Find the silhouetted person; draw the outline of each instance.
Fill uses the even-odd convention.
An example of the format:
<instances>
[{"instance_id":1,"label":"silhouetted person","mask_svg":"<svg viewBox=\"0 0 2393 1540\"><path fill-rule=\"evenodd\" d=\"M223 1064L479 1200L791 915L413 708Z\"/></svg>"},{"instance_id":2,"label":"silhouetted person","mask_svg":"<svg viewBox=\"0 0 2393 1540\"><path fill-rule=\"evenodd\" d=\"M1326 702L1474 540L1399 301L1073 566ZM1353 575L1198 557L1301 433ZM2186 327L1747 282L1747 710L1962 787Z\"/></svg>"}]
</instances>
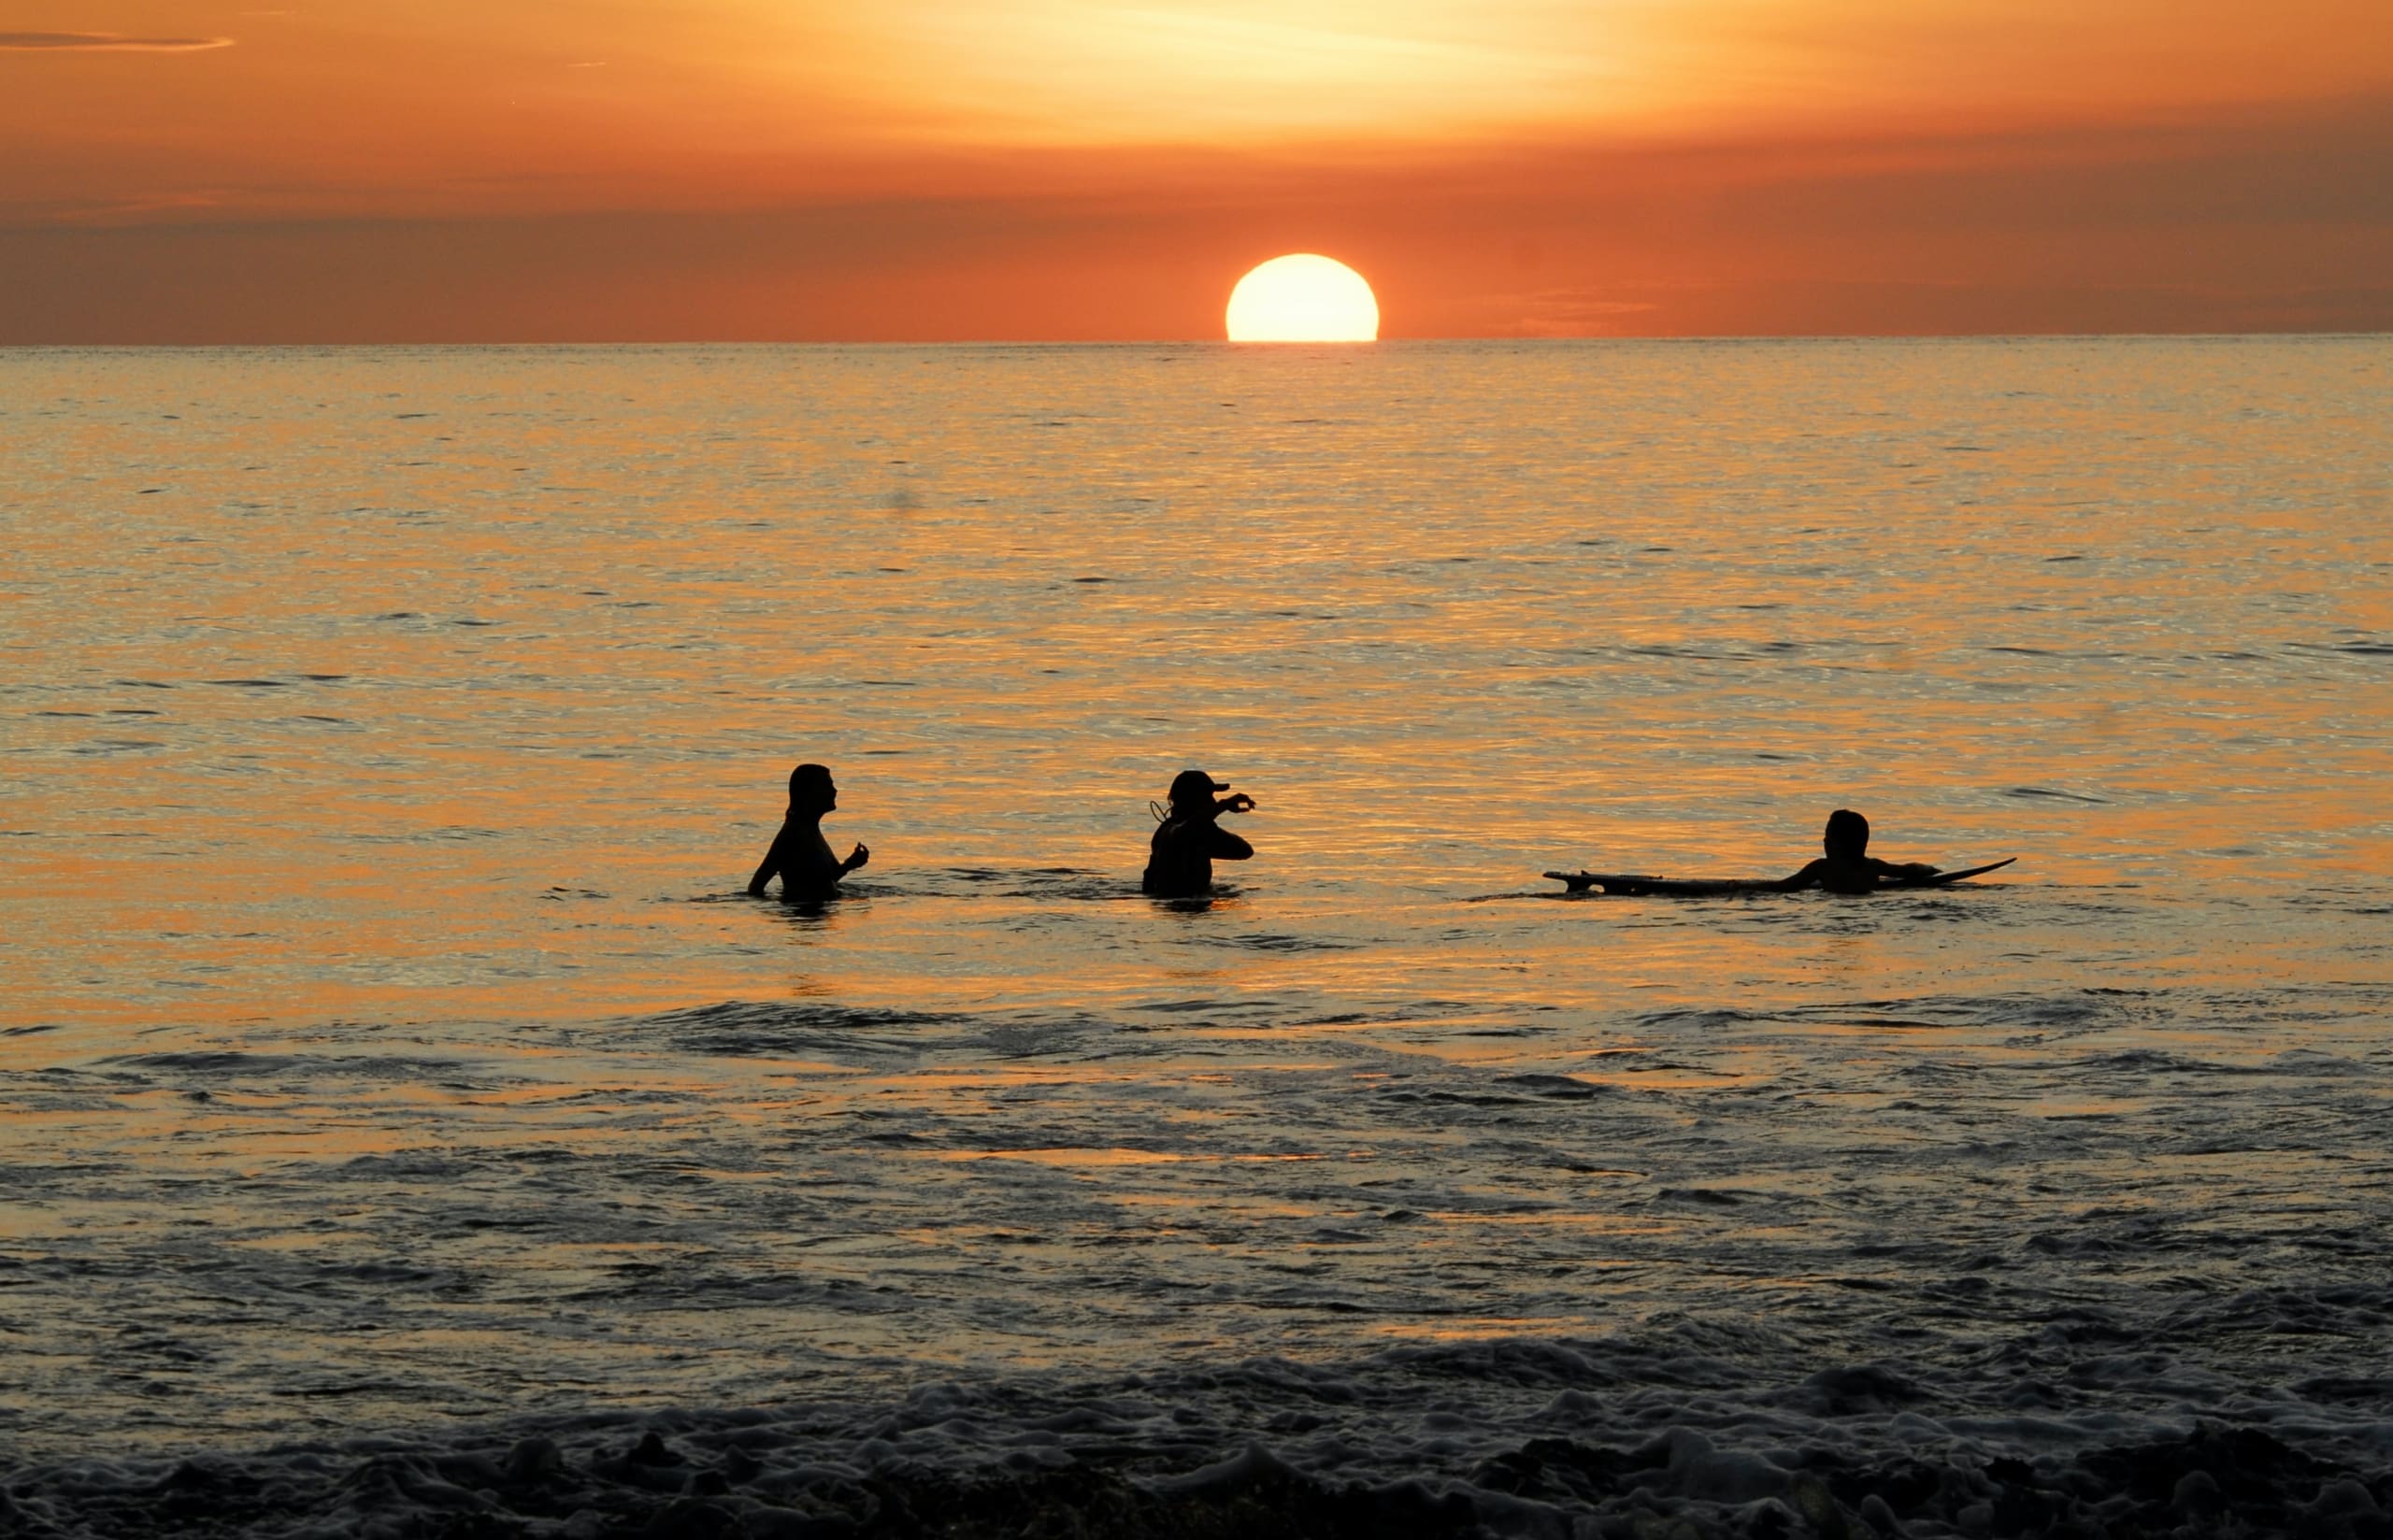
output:
<instances>
[{"instance_id":1,"label":"silhouetted person","mask_svg":"<svg viewBox=\"0 0 2393 1540\"><path fill-rule=\"evenodd\" d=\"M1216 801L1212 792L1228 790L1227 784L1215 782L1204 771L1190 769L1176 777L1168 792L1170 806L1152 836L1150 860L1142 877L1142 890L1151 896L1172 898L1201 896L1211 891L1213 860L1245 861L1254 854L1249 842L1219 827L1217 820L1225 812L1242 812L1254 806L1254 799L1242 792Z\"/></svg>"},{"instance_id":2,"label":"silhouetted person","mask_svg":"<svg viewBox=\"0 0 2393 1540\"><path fill-rule=\"evenodd\" d=\"M837 808L837 790L829 769L818 763L801 763L791 773L789 804L784 822L747 888L750 895L762 896L770 878L779 874L784 900L820 900L836 896L839 880L848 873L864 866L870 857L867 848L859 842L845 862L837 859L819 827L822 817Z\"/></svg>"},{"instance_id":3,"label":"silhouetted person","mask_svg":"<svg viewBox=\"0 0 2393 1540\"><path fill-rule=\"evenodd\" d=\"M1866 855L1870 830L1866 818L1856 812L1840 808L1828 817L1824 835L1825 855L1781 881L1779 887L1789 891L1816 887L1837 893L1868 893L1875 891L1884 882L1914 881L1936 876L1940 868L1923 863L1892 864Z\"/></svg>"}]
</instances>

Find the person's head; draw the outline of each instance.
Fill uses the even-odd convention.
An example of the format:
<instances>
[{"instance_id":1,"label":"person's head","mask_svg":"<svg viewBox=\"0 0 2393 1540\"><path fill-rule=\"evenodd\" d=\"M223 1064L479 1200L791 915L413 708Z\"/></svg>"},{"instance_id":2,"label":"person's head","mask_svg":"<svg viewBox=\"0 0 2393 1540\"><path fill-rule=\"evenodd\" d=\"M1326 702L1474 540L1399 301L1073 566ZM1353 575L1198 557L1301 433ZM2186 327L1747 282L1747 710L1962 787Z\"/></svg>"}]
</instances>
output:
<instances>
[{"instance_id":1,"label":"person's head","mask_svg":"<svg viewBox=\"0 0 2393 1540\"><path fill-rule=\"evenodd\" d=\"M1227 784L1214 781L1208 773L1196 769L1189 769L1179 774L1171 784L1168 798L1174 811L1188 809L1210 810L1213 806L1213 792L1229 790Z\"/></svg>"},{"instance_id":2,"label":"person's head","mask_svg":"<svg viewBox=\"0 0 2393 1540\"><path fill-rule=\"evenodd\" d=\"M1824 849L1830 859L1858 860L1864 856L1870 837L1870 825L1862 815L1847 809L1839 809L1831 814L1827 822L1824 837Z\"/></svg>"},{"instance_id":3,"label":"person's head","mask_svg":"<svg viewBox=\"0 0 2393 1540\"><path fill-rule=\"evenodd\" d=\"M823 764L808 763L797 765L791 774L789 784L790 802L792 813L822 814L837 809L837 791L830 771Z\"/></svg>"}]
</instances>

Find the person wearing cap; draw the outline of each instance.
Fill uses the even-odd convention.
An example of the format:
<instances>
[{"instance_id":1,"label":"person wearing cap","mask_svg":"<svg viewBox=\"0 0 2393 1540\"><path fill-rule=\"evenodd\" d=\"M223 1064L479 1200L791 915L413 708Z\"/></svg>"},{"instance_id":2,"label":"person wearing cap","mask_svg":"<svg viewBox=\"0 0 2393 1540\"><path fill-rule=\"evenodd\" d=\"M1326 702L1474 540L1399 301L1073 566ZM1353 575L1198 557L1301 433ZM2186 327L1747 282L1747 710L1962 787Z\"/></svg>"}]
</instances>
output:
<instances>
[{"instance_id":1,"label":"person wearing cap","mask_svg":"<svg viewBox=\"0 0 2393 1540\"><path fill-rule=\"evenodd\" d=\"M1170 786L1168 809L1163 812L1151 842L1151 856L1142 877L1142 891L1152 896L1168 898L1199 897L1211 891L1213 860L1244 861L1254 856L1252 845L1217 825L1222 813L1249 811L1255 806L1253 798L1242 792L1216 800L1213 793L1229 790L1227 784L1212 780L1205 771L1191 769L1179 774Z\"/></svg>"},{"instance_id":2,"label":"person wearing cap","mask_svg":"<svg viewBox=\"0 0 2393 1540\"><path fill-rule=\"evenodd\" d=\"M837 858L820 828L821 818L837 808L837 787L827 767L811 763L796 765L790 777L788 808L783 824L746 890L751 896L764 896L767 882L777 874L782 878L782 898L792 901L818 901L837 896L838 881L848 873L865 866L870 856L867 848L859 842L844 863Z\"/></svg>"}]
</instances>

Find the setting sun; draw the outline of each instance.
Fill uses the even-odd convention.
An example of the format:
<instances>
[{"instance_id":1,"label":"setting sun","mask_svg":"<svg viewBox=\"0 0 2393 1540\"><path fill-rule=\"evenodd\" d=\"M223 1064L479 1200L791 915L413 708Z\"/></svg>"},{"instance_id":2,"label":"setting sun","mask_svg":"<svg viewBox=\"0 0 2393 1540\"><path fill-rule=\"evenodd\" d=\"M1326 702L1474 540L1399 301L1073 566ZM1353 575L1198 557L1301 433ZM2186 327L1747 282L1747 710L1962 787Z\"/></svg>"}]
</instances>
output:
<instances>
[{"instance_id":1,"label":"setting sun","mask_svg":"<svg viewBox=\"0 0 2393 1540\"><path fill-rule=\"evenodd\" d=\"M1334 259L1313 254L1291 254L1269 260L1248 272L1235 286L1226 309L1226 335L1232 342L1330 342L1376 341L1381 315L1371 289L1357 272Z\"/></svg>"}]
</instances>

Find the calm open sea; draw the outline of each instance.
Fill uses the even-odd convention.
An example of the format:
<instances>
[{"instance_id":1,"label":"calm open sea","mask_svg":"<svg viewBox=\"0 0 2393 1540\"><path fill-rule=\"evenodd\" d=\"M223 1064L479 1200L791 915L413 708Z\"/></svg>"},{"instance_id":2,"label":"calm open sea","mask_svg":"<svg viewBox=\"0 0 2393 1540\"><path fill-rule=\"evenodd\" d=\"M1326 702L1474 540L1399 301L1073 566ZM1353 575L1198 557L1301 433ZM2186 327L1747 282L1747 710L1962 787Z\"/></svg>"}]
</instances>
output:
<instances>
[{"instance_id":1,"label":"calm open sea","mask_svg":"<svg viewBox=\"0 0 2393 1540\"><path fill-rule=\"evenodd\" d=\"M595 1533L671 1500L753 1533L870 1532L928 1490L1030 1504L1423 1503L1402 1524L1562 1535L1654 1520L1708 1533L1999 1533L2217 1518L2358 1535L2393 1500L2393 339L1035 347L0 352L0 1417L20 1508L63 1529L132 1534L245 1481L263 1533L461 1510L527 1533ZM1838 806L1865 811L1887 859L2019 863L1969 889L1879 899L1559 900L1549 866L1742 877L1793 871ZM1209 907L1140 899L1149 801L1191 764L1254 794L1254 860ZM830 839L873 849L846 900L809 912L742 896L801 758L838 775Z\"/></svg>"}]
</instances>

